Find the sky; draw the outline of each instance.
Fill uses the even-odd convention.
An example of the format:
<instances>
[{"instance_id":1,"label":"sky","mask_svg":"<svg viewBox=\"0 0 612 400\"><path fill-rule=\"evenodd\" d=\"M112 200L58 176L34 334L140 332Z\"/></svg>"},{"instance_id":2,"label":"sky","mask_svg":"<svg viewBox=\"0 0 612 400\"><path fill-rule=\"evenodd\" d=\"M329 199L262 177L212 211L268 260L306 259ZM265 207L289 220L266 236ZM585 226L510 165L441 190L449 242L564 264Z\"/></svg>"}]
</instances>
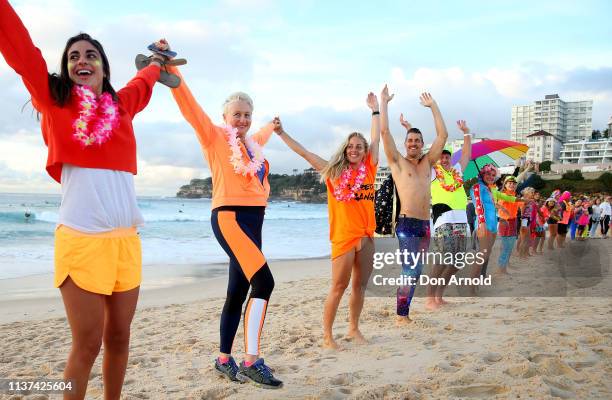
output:
<instances>
[{"instance_id":1,"label":"sky","mask_svg":"<svg viewBox=\"0 0 612 400\"><path fill-rule=\"evenodd\" d=\"M253 132L279 114L286 131L308 148L326 159L351 131L369 132L370 114L365 101L370 90L378 95L385 83L395 95L390 105L391 130L401 151L402 131L398 118L402 111L408 120L423 131L426 144L431 142L435 134L430 110L419 105L419 93L429 91L438 103L449 131L449 140L462 137L454 122L464 118L477 136L510 139L511 105L531 103L547 94L558 93L564 101L593 99L593 129L604 130L612 113L612 1L413 1L296 1L264 0L89 2L64 0L46 1L11 1L46 60L50 72L56 71L67 38L84 31L99 39L109 56L113 86L120 89L135 73L134 56L146 52L146 45L163 36L188 64L180 69L196 98L215 123L222 123L222 103L230 92L245 91L254 99ZM138 146L137 194L173 196L182 184L211 175L192 129L183 119L166 86L157 85L148 107L133 120ZM45 172L46 150L28 95L19 76L0 57L0 85L4 88L0 107L0 192L60 193L60 187ZM309 167L304 160L292 152L275 136L264 149L273 173L289 173Z\"/></svg>"}]
</instances>

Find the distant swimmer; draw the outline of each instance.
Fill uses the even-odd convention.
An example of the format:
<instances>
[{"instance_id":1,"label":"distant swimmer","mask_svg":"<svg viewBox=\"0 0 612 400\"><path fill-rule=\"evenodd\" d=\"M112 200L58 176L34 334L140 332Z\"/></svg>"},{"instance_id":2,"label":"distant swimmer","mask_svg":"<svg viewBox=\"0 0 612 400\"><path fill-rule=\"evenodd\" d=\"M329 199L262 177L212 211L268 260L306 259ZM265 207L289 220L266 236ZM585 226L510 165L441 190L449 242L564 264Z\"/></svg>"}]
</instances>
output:
<instances>
[{"instance_id":1,"label":"distant swimmer","mask_svg":"<svg viewBox=\"0 0 612 400\"><path fill-rule=\"evenodd\" d=\"M25 218L28 219L31 217L32 213L28 210L26 210L24 214Z\"/></svg>"}]
</instances>

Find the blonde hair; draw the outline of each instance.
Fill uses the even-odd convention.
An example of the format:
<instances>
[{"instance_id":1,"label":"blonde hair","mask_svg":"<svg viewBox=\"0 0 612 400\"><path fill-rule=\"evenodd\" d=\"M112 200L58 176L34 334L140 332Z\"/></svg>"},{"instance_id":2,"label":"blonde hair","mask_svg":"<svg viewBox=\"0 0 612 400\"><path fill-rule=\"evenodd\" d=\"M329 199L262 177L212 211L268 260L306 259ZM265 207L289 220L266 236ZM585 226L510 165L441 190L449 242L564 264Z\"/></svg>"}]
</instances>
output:
<instances>
[{"instance_id":1,"label":"blonde hair","mask_svg":"<svg viewBox=\"0 0 612 400\"><path fill-rule=\"evenodd\" d=\"M223 113L226 114L228 110L229 105L234 102L239 101L245 101L250 107L252 112L254 108L253 103L253 101L249 95L243 92L234 92L227 97L223 104Z\"/></svg>"},{"instance_id":2,"label":"blonde hair","mask_svg":"<svg viewBox=\"0 0 612 400\"><path fill-rule=\"evenodd\" d=\"M346 156L346 150L348 147L349 143L352 138L357 137L364 142L365 152L367 154L369 149L369 145L365 137L360 132L352 132L334 154L328 163L320 172L321 178L321 182L325 182L327 179L334 180L338 179L341 175L343 170L349 166L349 162Z\"/></svg>"},{"instance_id":3,"label":"blonde hair","mask_svg":"<svg viewBox=\"0 0 612 400\"><path fill-rule=\"evenodd\" d=\"M532 193L531 194L535 193L535 189L532 187L525 187L521 192L522 195L524 195L528 193Z\"/></svg>"}]
</instances>

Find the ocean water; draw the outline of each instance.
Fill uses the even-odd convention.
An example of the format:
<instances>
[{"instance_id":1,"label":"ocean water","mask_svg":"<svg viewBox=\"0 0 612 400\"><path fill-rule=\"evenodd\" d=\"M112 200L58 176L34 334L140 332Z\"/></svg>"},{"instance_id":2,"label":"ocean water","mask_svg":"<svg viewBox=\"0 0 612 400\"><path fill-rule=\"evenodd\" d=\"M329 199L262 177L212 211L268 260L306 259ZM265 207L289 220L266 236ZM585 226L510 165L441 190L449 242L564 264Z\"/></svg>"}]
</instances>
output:
<instances>
[{"instance_id":1,"label":"ocean water","mask_svg":"<svg viewBox=\"0 0 612 400\"><path fill-rule=\"evenodd\" d=\"M138 197L138 203L147 224L139 230L142 242L144 266L188 264L209 264L227 261L227 257L215 239L210 224L211 201L207 199L185 199L153 197ZM58 195L9 194L0 192L0 279L53 272L53 251L54 231L58 218L58 212L61 199ZM280 201L268 203L263 230L263 250L268 260L305 258L327 256L330 252L327 206L323 204L310 204Z\"/></svg>"}]
</instances>

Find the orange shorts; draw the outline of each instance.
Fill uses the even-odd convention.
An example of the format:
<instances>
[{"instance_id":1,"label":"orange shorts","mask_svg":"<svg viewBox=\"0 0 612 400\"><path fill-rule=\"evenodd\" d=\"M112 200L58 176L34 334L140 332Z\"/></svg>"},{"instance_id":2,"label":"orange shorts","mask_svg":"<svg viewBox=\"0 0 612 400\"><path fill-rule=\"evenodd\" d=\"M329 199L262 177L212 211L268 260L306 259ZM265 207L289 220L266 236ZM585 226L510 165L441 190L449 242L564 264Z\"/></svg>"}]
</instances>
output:
<instances>
[{"instance_id":1,"label":"orange shorts","mask_svg":"<svg viewBox=\"0 0 612 400\"><path fill-rule=\"evenodd\" d=\"M356 252L361 251L362 245L362 237L358 237L352 239L341 242L332 243L332 247L331 258L332 260L338 257L347 253L354 248Z\"/></svg>"},{"instance_id":2,"label":"orange shorts","mask_svg":"<svg viewBox=\"0 0 612 400\"><path fill-rule=\"evenodd\" d=\"M79 288L87 291L106 295L110 295L114 292L128 291L139 286L141 282L142 263L140 239L135 228L120 228L112 231L95 234L89 234L61 225L55 230L55 272L54 283L55 287L60 287L69 275Z\"/></svg>"}]
</instances>

